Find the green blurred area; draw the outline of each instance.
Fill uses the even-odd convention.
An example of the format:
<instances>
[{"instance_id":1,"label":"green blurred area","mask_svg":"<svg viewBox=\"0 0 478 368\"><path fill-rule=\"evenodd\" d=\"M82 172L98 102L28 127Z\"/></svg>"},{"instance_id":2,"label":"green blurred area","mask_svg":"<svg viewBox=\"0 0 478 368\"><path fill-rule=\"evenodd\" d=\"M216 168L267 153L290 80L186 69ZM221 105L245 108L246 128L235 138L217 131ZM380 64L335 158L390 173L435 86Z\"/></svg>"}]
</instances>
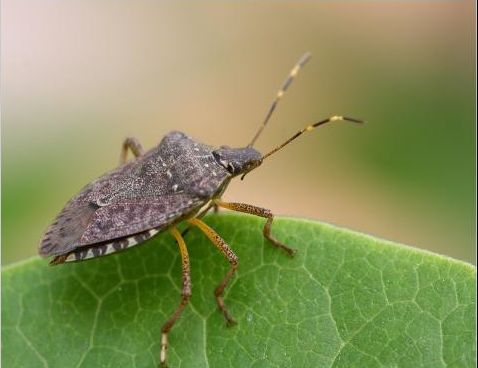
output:
<instances>
[{"instance_id":1,"label":"green blurred area","mask_svg":"<svg viewBox=\"0 0 478 368\"><path fill-rule=\"evenodd\" d=\"M116 165L122 140L127 136L136 136L148 149L175 128L211 145L244 146L252 137L284 76L304 51L312 51L313 58L291 87L257 145L261 151L269 150L309 122L340 113L368 120L363 128L345 125L329 126L306 136L272 158L243 182L233 183L224 198L270 207L277 214L311 217L474 262L475 246L475 78L474 2L440 2L266 3L259 4L195 3L107 2L47 2L4 1L2 16L2 256L3 265L33 255L42 233L67 200L87 182Z\"/></svg>"}]
</instances>

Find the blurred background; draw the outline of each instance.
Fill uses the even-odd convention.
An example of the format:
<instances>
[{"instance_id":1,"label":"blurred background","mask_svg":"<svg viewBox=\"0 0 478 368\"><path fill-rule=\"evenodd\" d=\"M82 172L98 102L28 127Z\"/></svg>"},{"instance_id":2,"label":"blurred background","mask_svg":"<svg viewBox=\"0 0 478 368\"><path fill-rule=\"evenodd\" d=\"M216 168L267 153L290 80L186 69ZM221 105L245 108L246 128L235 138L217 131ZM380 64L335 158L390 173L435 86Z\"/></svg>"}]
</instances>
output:
<instances>
[{"instance_id":1,"label":"blurred background","mask_svg":"<svg viewBox=\"0 0 478 368\"><path fill-rule=\"evenodd\" d=\"M34 255L42 233L69 198L91 180L117 165L121 143L126 136L136 136L146 148L156 145L169 130L182 130L200 141L214 145L244 146L251 140L277 90L294 63L307 50L314 56L292 85L256 146L266 152L309 123L338 113L368 120L363 127L347 124L329 125L305 136L266 161L260 169L231 185L223 199L241 201L270 208L274 213L316 219L472 262L475 257L475 6L473 1L367 2L264 2L260 3L118 1L43 1L7 0L2 2L2 264L7 264Z\"/></svg>"}]
</instances>

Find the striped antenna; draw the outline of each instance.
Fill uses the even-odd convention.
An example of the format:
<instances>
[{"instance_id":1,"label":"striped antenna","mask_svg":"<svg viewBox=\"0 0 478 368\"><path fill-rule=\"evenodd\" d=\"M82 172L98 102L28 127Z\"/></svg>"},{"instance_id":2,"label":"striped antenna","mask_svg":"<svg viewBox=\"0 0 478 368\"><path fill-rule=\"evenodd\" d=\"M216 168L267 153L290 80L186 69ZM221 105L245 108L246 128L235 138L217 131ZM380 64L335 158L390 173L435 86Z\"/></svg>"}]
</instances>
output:
<instances>
[{"instance_id":1,"label":"striped antenna","mask_svg":"<svg viewBox=\"0 0 478 368\"><path fill-rule=\"evenodd\" d=\"M270 119L277 105L283 96L298 73L305 65L309 60L311 56L311 52L307 52L302 56L292 69L286 79L277 93L275 98L272 103L264 120L262 124L252 140L248 147L252 147L260 135Z\"/></svg>"},{"instance_id":2,"label":"striped antenna","mask_svg":"<svg viewBox=\"0 0 478 368\"><path fill-rule=\"evenodd\" d=\"M276 147L261 158L263 160L278 151L291 142L303 134L303 133L311 131L320 126L326 124L330 122L342 121L346 121L361 124L365 122L359 119L343 116L333 116L326 119L307 126L295 134L283 143Z\"/></svg>"},{"instance_id":3,"label":"striped antenna","mask_svg":"<svg viewBox=\"0 0 478 368\"><path fill-rule=\"evenodd\" d=\"M350 117L342 116L333 116L326 119L317 122L307 126L296 133L287 140L261 157L261 162L268 157L280 150L303 134L309 132L322 125L332 122L341 121L345 121L359 124L363 124L364 122L363 120ZM247 174L246 173L241 176L242 181Z\"/></svg>"}]
</instances>

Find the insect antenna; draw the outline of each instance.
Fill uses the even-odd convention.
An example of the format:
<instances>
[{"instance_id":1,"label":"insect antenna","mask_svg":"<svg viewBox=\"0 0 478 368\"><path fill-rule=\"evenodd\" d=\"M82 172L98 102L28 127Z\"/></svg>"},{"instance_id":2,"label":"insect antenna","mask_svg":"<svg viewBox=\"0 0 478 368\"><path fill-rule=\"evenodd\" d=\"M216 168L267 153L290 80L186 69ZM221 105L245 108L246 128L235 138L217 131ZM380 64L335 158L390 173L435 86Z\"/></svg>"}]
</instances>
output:
<instances>
[{"instance_id":1,"label":"insect antenna","mask_svg":"<svg viewBox=\"0 0 478 368\"><path fill-rule=\"evenodd\" d=\"M276 152L280 150L285 146L290 143L301 135L306 132L311 131L320 126L330 122L341 121L347 121L361 124L365 121L354 118L342 116L333 116L327 119L322 120L306 127L299 131L283 143L276 147L272 150L264 155L263 154L262 160L263 160Z\"/></svg>"},{"instance_id":2,"label":"insect antenna","mask_svg":"<svg viewBox=\"0 0 478 368\"><path fill-rule=\"evenodd\" d=\"M260 135L270 119L280 100L283 96L298 73L305 65L311 57L311 53L308 52L303 55L295 65L290 72L288 76L277 93L275 98L272 103L262 124L259 128L257 132L252 140L247 147L252 147Z\"/></svg>"}]
</instances>

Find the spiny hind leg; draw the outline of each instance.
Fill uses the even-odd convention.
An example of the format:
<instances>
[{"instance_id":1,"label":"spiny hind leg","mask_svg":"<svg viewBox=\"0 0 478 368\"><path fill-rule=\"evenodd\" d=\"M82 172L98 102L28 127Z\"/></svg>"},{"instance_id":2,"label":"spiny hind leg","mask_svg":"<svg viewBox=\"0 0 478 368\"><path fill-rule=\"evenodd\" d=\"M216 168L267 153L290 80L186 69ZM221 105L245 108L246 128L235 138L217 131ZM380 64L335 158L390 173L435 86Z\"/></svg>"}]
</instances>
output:
<instances>
[{"instance_id":1,"label":"spiny hind leg","mask_svg":"<svg viewBox=\"0 0 478 368\"><path fill-rule=\"evenodd\" d=\"M133 137L129 137L124 140L121 151L120 158L120 165L125 163L127 159L128 149L132 152L135 157L138 157L143 155L144 154L144 150L140 142L135 138Z\"/></svg>"},{"instance_id":2,"label":"spiny hind leg","mask_svg":"<svg viewBox=\"0 0 478 368\"><path fill-rule=\"evenodd\" d=\"M279 241L271 235L271 227L273 220L274 216L270 210L263 208L247 204L242 203L230 202L223 202L219 200L214 200L217 206L236 211L254 215L268 219L264 227L263 232L264 237L268 239L274 246L283 250L288 253L289 256L293 257L298 250L291 248Z\"/></svg>"},{"instance_id":3,"label":"spiny hind leg","mask_svg":"<svg viewBox=\"0 0 478 368\"><path fill-rule=\"evenodd\" d=\"M180 304L166 323L162 326L160 363L164 368L166 365L168 342L168 335L170 331L188 303L191 295L191 289L190 266L189 257L186 245L181 235L177 229L174 226L170 231L175 238L179 247L182 261L182 278L183 284Z\"/></svg>"},{"instance_id":4,"label":"spiny hind leg","mask_svg":"<svg viewBox=\"0 0 478 368\"><path fill-rule=\"evenodd\" d=\"M228 260L231 265L230 269L220 284L215 288L215 295L218 306L222 312L229 326L236 323L236 322L224 304L223 296L224 290L235 273L238 266L238 258L224 240L211 228L202 221L196 218L187 220L190 223L198 227L222 253Z\"/></svg>"}]
</instances>

